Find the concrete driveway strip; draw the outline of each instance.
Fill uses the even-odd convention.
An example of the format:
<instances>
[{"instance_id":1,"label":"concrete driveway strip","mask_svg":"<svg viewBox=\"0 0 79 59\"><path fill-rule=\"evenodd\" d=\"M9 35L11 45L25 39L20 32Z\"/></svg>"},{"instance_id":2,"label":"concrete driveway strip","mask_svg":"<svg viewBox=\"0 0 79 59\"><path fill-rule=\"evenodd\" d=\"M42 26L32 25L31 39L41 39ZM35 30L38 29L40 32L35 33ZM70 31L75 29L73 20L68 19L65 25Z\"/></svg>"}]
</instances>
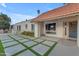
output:
<instances>
[{"instance_id":1,"label":"concrete driveway strip","mask_svg":"<svg viewBox=\"0 0 79 59\"><path fill-rule=\"evenodd\" d=\"M23 52L19 54L17 55L19 56L37 56L29 50L27 50Z\"/></svg>"},{"instance_id":2,"label":"concrete driveway strip","mask_svg":"<svg viewBox=\"0 0 79 59\"><path fill-rule=\"evenodd\" d=\"M53 56L51 55L56 56L79 56L79 48L77 47L64 46L64 45L59 44L53 49L55 50L51 51L52 52L48 55Z\"/></svg>"},{"instance_id":3,"label":"concrete driveway strip","mask_svg":"<svg viewBox=\"0 0 79 59\"><path fill-rule=\"evenodd\" d=\"M4 47L7 47L12 45L19 44L19 43L15 41L11 41L13 42L3 43Z\"/></svg>"},{"instance_id":4,"label":"concrete driveway strip","mask_svg":"<svg viewBox=\"0 0 79 59\"><path fill-rule=\"evenodd\" d=\"M1 35L1 41L3 42L12 41L14 39L12 39L6 35Z\"/></svg>"},{"instance_id":5,"label":"concrete driveway strip","mask_svg":"<svg viewBox=\"0 0 79 59\"><path fill-rule=\"evenodd\" d=\"M17 39L15 40L23 39L23 38L17 35L13 35L15 34L11 35L13 37Z\"/></svg>"},{"instance_id":6,"label":"concrete driveway strip","mask_svg":"<svg viewBox=\"0 0 79 59\"><path fill-rule=\"evenodd\" d=\"M32 49L41 55L43 55L43 54L48 51L49 48L51 47L51 45L53 45L55 43L51 41L47 41L46 39L44 42L40 43L39 45L37 42L41 42L43 40L37 39L33 41L28 39L24 39L24 38L15 35L10 35L15 38L16 40L13 39L6 35L2 35L2 36L0 36L1 37L1 40L3 42L4 47L6 47L6 46L11 46L11 47L5 48L5 52L7 56L10 56L13 55L21 51L23 51L23 52L19 53L18 56L34 56L34 55L37 55L32 52L32 51L30 51L29 49L23 46L22 44L19 43L20 42L29 47L31 46L33 46L32 48L29 48ZM58 42L58 44L56 46L53 51L53 50L49 53L49 56L79 56L79 48L74 46L67 46L67 45L64 45ZM17 43L17 41L19 41L17 45L14 45L15 44ZM8 42L9 41L11 40L12 42ZM4 43L4 42L8 42L8 43ZM35 44L38 44L38 45L35 45ZM11 46L11 45L14 45L14 46ZM53 40L54 38L51 39ZM43 44L45 44L44 46ZM33 45L35 45L34 47ZM47 44L48 46L46 46ZM33 42L36 41L36 42ZM47 47L50 46L50 47ZM20 39L22 39L20 40ZM18 40L16 41L16 40ZM44 43L42 44L42 43ZM43 39L43 38L42 39ZM13 40L13 41L12 40ZM23 51L24 50L24 51Z\"/></svg>"},{"instance_id":7,"label":"concrete driveway strip","mask_svg":"<svg viewBox=\"0 0 79 59\"><path fill-rule=\"evenodd\" d=\"M7 56L10 56L26 48L20 44L17 45L12 47L10 47L5 49L5 52Z\"/></svg>"},{"instance_id":8,"label":"concrete driveway strip","mask_svg":"<svg viewBox=\"0 0 79 59\"><path fill-rule=\"evenodd\" d=\"M16 41L10 38L8 35L1 35L1 41L2 41L5 51L5 53L7 56L10 56L24 49L27 49L19 43ZM12 41L12 42L8 42L8 41ZM7 47L7 46L11 46L11 47ZM4 43L4 42L7 42L7 43ZM17 45L14 45L14 44L17 44ZM11 46L11 45L14 45L14 46ZM6 46L7 48L5 48ZM13 41L12 40L13 40Z\"/></svg>"}]
</instances>

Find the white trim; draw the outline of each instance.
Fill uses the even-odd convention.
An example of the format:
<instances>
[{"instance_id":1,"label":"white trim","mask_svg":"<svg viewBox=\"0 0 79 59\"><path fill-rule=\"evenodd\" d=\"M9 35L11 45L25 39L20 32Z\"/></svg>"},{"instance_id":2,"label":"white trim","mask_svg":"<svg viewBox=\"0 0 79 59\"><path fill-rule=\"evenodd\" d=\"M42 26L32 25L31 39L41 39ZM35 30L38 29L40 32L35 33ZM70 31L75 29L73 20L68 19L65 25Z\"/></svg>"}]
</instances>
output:
<instances>
[{"instance_id":1,"label":"white trim","mask_svg":"<svg viewBox=\"0 0 79 59\"><path fill-rule=\"evenodd\" d=\"M79 15L77 18L77 44L79 48Z\"/></svg>"},{"instance_id":2,"label":"white trim","mask_svg":"<svg viewBox=\"0 0 79 59\"><path fill-rule=\"evenodd\" d=\"M44 34L47 36L57 36L57 34L47 34L46 32L45 25L48 24L52 23L56 23L56 28L57 26L57 22L55 21L50 21L48 22L44 22ZM56 30L55 32L57 32Z\"/></svg>"}]
</instances>

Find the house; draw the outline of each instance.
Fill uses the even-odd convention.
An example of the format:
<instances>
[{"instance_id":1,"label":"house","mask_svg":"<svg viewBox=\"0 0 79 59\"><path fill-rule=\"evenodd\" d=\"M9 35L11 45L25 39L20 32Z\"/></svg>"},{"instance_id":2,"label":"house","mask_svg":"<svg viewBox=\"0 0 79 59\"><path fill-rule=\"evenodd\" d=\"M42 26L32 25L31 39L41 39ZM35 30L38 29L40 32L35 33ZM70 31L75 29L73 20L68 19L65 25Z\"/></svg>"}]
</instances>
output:
<instances>
[{"instance_id":1,"label":"house","mask_svg":"<svg viewBox=\"0 0 79 59\"><path fill-rule=\"evenodd\" d=\"M20 33L24 31L28 31L33 32L34 30L34 25L35 24L31 23L31 20L27 20L25 21L19 22L13 25L12 28L12 33L16 33L19 32Z\"/></svg>"},{"instance_id":2,"label":"house","mask_svg":"<svg viewBox=\"0 0 79 59\"><path fill-rule=\"evenodd\" d=\"M0 34L9 33L9 29L0 29Z\"/></svg>"},{"instance_id":3,"label":"house","mask_svg":"<svg viewBox=\"0 0 79 59\"><path fill-rule=\"evenodd\" d=\"M76 40L77 42L78 47L79 45L79 4L77 3L65 3L67 4L63 4L65 5L58 8L51 10L42 14L41 14L35 18L34 19L32 22L35 23L35 37L39 37L43 35L46 36L50 36L54 37L67 39Z\"/></svg>"},{"instance_id":4,"label":"house","mask_svg":"<svg viewBox=\"0 0 79 59\"><path fill-rule=\"evenodd\" d=\"M4 33L3 29L0 29L0 34Z\"/></svg>"}]
</instances>

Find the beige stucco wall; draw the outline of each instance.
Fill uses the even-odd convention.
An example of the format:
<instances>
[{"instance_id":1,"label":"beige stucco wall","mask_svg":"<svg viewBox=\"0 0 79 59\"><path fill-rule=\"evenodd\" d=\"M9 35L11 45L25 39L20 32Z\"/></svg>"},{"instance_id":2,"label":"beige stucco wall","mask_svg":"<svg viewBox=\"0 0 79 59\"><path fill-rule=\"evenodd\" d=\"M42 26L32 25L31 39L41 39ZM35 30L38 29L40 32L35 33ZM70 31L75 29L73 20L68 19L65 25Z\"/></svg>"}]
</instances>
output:
<instances>
[{"instance_id":1,"label":"beige stucco wall","mask_svg":"<svg viewBox=\"0 0 79 59\"><path fill-rule=\"evenodd\" d=\"M32 21L22 21L24 22L20 22L13 25L12 33L13 31L13 33L26 31L32 31L31 23L32 24L34 24L30 22ZM21 26L21 30L19 31L17 30L17 26L20 25ZM27 23L27 27L26 29L26 25Z\"/></svg>"},{"instance_id":2,"label":"beige stucco wall","mask_svg":"<svg viewBox=\"0 0 79 59\"><path fill-rule=\"evenodd\" d=\"M48 34L45 32L44 32L46 36L59 37L63 37L63 22L59 20L57 21L50 21L44 22L44 25L48 23L56 23L56 34ZM45 27L44 26L44 28L45 28ZM44 29L44 31L45 31L45 30Z\"/></svg>"},{"instance_id":3,"label":"beige stucco wall","mask_svg":"<svg viewBox=\"0 0 79 59\"><path fill-rule=\"evenodd\" d=\"M66 18L58 19L54 21L49 21L45 22L45 24L48 23L56 23L56 34L46 34L45 32L46 36L51 36L63 38L66 38L66 36L64 36L64 32L65 34L64 29L63 22L67 22L76 21L77 19L77 17L70 17ZM69 31L67 31L67 39L69 35ZM68 29L69 25L67 23L67 30L69 30L69 27Z\"/></svg>"},{"instance_id":4,"label":"beige stucco wall","mask_svg":"<svg viewBox=\"0 0 79 59\"><path fill-rule=\"evenodd\" d=\"M37 26L36 29L38 30L34 30L37 31L34 33L38 33L38 36L36 35L38 38L41 34L45 34L47 36L57 37L64 38L64 29L63 22L67 22L76 21L77 19L77 17L68 17L68 18L56 19L58 20L50 21L45 21L44 23L40 23L38 24L37 22ZM56 34L47 34L45 31L45 24L47 24L48 23L56 23ZM67 34L69 33L67 30ZM67 28L68 31L69 28ZM68 25L67 24L67 26L68 26ZM37 28L38 28L39 29L37 29ZM67 36L67 37L68 37L69 36Z\"/></svg>"},{"instance_id":5,"label":"beige stucco wall","mask_svg":"<svg viewBox=\"0 0 79 59\"><path fill-rule=\"evenodd\" d=\"M63 27L63 22L71 22L71 21L77 21L77 45L79 47L79 16L75 16L75 17L62 18L63 19L55 20L55 21L46 21L42 24L41 23L40 24L38 23L37 23L35 28L37 29L35 30L35 37L39 37L40 35L39 35L40 33L44 33L46 36L52 36L52 37L61 37L61 38L64 38L64 27ZM54 23L55 22L56 23L56 34L47 34L45 33L45 24L47 24L47 23ZM42 32L42 29L44 32ZM43 25L41 26L41 25ZM69 30L69 28L68 29ZM41 32L39 33L39 32ZM40 25L41 24L41 25ZM69 26L69 25L68 25ZM41 29L41 30L40 30Z\"/></svg>"}]
</instances>

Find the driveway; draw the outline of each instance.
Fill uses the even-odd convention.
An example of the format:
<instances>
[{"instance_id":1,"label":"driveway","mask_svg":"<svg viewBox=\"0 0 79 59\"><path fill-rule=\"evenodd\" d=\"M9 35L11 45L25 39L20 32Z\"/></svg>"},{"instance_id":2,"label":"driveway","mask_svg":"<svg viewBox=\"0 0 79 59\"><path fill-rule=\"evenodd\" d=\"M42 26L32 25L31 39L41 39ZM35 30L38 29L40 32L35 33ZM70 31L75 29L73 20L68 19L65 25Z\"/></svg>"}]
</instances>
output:
<instances>
[{"instance_id":1,"label":"driveway","mask_svg":"<svg viewBox=\"0 0 79 59\"><path fill-rule=\"evenodd\" d=\"M77 42L75 41L62 39L60 40L59 40L57 45L56 46L53 51L50 51L52 52L48 55L53 56L51 55L56 56L79 56L79 48L77 46Z\"/></svg>"},{"instance_id":2,"label":"driveway","mask_svg":"<svg viewBox=\"0 0 79 59\"><path fill-rule=\"evenodd\" d=\"M9 35L7 34L3 34L5 35L0 35L1 39L2 42L5 50L5 54L8 56L44 56L42 55L46 56L50 54L49 53L53 50L57 43L57 42L49 40L41 39L40 38L32 40L27 38L24 38L18 35L13 34Z\"/></svg>"},{"instance_id":3,"label":"driveway","mask_svg":"<svg viewBox=\"0 0 79 59\"><path fill-rule=\"evenodd\" d=\"M32 40L32 39L25 38L21 36L13 34L9 35L5 34L4 35L0 35L1 39L2 42L5 50L5 54L8 56L79 56L79 49L76 45L76 42L68 40L60 39L52 37L43 37L35 39Z\"/></svg>"}]
</instances>

